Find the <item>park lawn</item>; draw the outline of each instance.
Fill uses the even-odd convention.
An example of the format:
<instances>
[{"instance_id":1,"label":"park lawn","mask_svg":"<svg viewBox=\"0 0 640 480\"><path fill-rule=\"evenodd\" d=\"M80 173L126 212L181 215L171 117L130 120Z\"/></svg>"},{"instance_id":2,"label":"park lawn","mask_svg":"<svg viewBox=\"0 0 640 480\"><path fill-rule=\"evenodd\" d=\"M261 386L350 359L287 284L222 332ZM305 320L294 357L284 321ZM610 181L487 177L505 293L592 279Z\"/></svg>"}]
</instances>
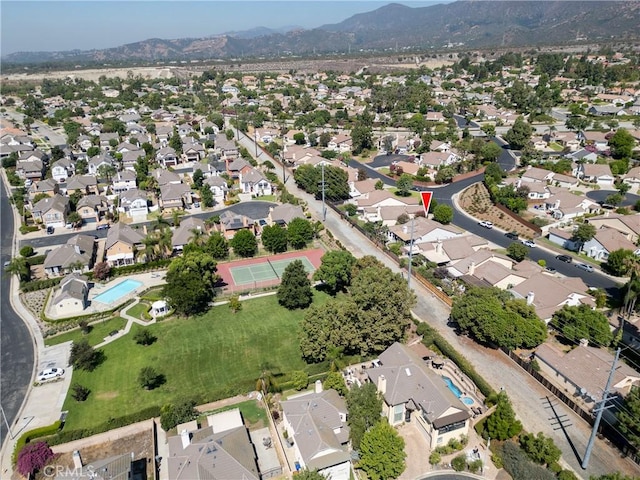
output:
<instances>
[{"instance_id":1,"label":"park lawn","mask_svg":"<svg viewBox=\"0 0 640 480\"><path fill-rule=\"evenodd\" d=\"M137 412L150 406L160 406L186 398L192 398L201 404L254 390L256 380L262 372L261 365L266 367L275 375L286 375L295 370L304 370L313 375L318 368L308 368L301 357L297 332L305 311L290 311L280 306L275 295L243 302L241 311L233 315L227 305L216 306L202 316L185 319L178 318L146 327L134 324L129 334L101 348L105 356L105 361L92 372L74 369L72 381L91 389L91 394L85 402L78 403L68 395L63 408L69 411L65 428L71 430L94 426L113 418ZM166 383L153 391L145 391L137 383L140 368L151 366L166 377ZM158 340L146 348L135 343L133 337L141 328L147 328ZM315 291L314 303L325 303L330 296Z\"/></svg>"},{"instance_id":2,"label":"park lawn","mask_svg":"<svg viewBox=\"0 0 640 480\"><path fill-rule=\"evenodd\" d=\"M158 287L152 288L145 292L141 297L142 300L145 300L149 302L152 302L163 299L162 291L163 287L161 286L162 287Z\"/></svg>"},{"instance_id":3,"label":"park lawn","mask_svg":"<svg viewBox=\"0 0 640 480\"><path fill-rule=\"evenodd\" d=\"M129 315L144 321L149 321L151 318L148 313L150 309L150 304L141 300L140 302L136 304L129 308L126 312Z\"/></svg>"},{"instance_id":4,"label":"park lawn","mask_svg":"<svg viewBox=\"0 0 640 480\"><path fill-rule=\"evenodd\" d=\"M94 346L104 341L104 338L108 336L113 330L120 330L124 328L127 322L124 318L118 317L107 320L98 322L91 324L91 330L88 334L84 334L79 328L54 336L48 337L44 339L46 346L57 345L69 341L78 341L82 339L87 339L90 345Z\"/></svg>"}]
</instances>

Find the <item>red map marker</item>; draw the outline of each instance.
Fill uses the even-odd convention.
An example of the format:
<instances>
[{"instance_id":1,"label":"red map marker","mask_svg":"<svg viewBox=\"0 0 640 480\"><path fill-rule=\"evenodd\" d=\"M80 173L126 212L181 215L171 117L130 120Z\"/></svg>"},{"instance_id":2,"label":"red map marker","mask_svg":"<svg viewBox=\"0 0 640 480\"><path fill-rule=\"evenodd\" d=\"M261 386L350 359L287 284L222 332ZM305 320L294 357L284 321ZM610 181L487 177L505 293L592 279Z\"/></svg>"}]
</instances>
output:
<instances>
[{"instance_id":1,"label":"red map marker","mask_svg":"<svg viewBox=\"0 0 640 480\"><path fill-rule=\"evenodd\" d=\"M426 218L428 216L430 204L433 196L433 192L431 191L423 191L419 193L421 193L422 202L424 209Z\"/></svg>"}]
</instances>

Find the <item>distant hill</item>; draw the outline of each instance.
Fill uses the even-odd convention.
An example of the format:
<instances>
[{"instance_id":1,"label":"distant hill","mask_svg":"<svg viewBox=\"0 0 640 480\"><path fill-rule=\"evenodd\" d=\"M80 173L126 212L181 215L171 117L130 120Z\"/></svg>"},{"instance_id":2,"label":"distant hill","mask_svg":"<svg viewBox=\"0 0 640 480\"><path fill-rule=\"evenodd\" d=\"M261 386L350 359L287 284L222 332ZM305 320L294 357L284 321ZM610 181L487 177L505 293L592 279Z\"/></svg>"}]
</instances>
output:
<instances>
[{"instance_id":1,"label":"distant hill","mask_svg":"<svg viewBox=\"0 0 640 480\"><path fill-rule=\"evenodd\" d=\"M562 44L578 40L592 42L615 39L634 39L640 37L640 1L509 1L463 0L452 3L413 8L398 4L391 4L370 12L355 15L341 22L309 30L293 27L287 27L276 30L263 27L204 38L167 40L152 39L103 50L52 52L21 52L3 56L2 61L6 64L16 64L49 62L101 63L132 61L160 61L250 57L268 57L365 51L439 47L446 45L463 45L470 48L487 47L507 47Z\"/></svg>"}]
</instances>

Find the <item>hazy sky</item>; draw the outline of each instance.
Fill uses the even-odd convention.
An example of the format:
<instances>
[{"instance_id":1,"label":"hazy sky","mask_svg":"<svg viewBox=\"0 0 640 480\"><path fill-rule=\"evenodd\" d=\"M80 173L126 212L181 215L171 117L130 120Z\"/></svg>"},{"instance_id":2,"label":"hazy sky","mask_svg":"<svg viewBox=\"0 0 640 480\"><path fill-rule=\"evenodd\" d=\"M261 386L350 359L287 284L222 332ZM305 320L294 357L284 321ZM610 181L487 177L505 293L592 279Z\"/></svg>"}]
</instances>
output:
<instances>
[{"instance_id":1,"label":"hazy sky","mask_svg":"<svg viewBox=\"0 0 640 480\"><path fill-rule=\"evenodd\" d=\"M245 30L260 26L275 28L292 25L311 28L328 23L337 23L354 14L370 11L392 2L361 0L353 1L298 1L242 0L204 1L161 0L136 2L121 0L97 1L11 1L1 0L0 5L0 54L4 55L18 51L47 51L102 48L114 47L151 38L167 39L204 36L231 31ZM403 0L396 2L415 7L451 1Z\"/></svg>"}]
</instances>

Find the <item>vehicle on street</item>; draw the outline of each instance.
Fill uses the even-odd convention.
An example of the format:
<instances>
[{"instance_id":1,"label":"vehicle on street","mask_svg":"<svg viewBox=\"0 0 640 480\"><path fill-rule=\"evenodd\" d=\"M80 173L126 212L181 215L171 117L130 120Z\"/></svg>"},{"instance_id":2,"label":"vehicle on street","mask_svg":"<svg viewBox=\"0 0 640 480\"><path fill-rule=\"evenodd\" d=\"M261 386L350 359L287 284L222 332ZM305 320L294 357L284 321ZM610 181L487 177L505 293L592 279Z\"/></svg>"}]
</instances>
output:
<instances>
[{"instance_id":1,"label":"vehicle on street","mask_svg":"<svg viewBox=\"0 0 640 480\"><path fill-rule=\"evenodd\" d=\"M41 382L60 377L64 375L65 371L61 368L48 368L38 373L37 377L37 381Z\"/></svg>"},{"instance_id":2,"label":"vehicle on street","mask_svg":"<svg viewBox=\"0 0 640 480\"><path fill-rule=\"evenodd\" d=\"M193 208L200 208L200 203L198 202L194 202L193 206L195 207Z\"/></svg>"},{"instance_id":3,"label":"vehicle on street","mask_svg":"<svg viewBox=\"0 0 640 480\"><path fill-rule=\"evenodd\" d=\"M46 231L47 234L50 235L54 233L54 227L52 226L47 226Z\"/></svg>"},{"instance_id":4,"label":"vehicle on street","mask_svg":"<svg viewBox=\"0 0 640 480\"><path fill-rule=\"evenodd\" d=\"M517 232L513 231L511 232L509 232L505 233L505 236L510 239L514 240L518 240L519 236L519 235Z\"/></svg>"},{"instance_id":5,"label":"vehicle on street","mask_svg":"<svg viewBox=\"0 0 640 480\"><path fill-rule=\"evenodd\" d=\"M581 269L587 272L592 272L594 271L594 267L590 265L582 263L578 263L580 264L576 264L576 267Z\"/></svg>"},{"instance_id":6,"label":"vehicle on street","mask_svg":"<svg viewBox=\"0 0 640 480\"><path fill-rule=\"evenodd\" d=\"M110 227L110 225L108 224L100 224L96 226L96 230L102 230L109 229Z\"/></svg>"},{"instance_id":7,"label":"vehicle on street","mask_svg":"<svg viewBox=\"0 0 640 480\"><path fill-rule=\"evenodd\" d=\"M488 229L492 229L493 227L493 226L492 222L486 221L482 221L478 222L479 227L480 226Z\"/></svg>"},{"instance_id":8,"label":"vehicle on street","mask_svg":"<svg viewBox=\"0 0 640 480\"><path fill-rule=\"evenodd\" d=\"M573 260L571 256L567 255L558 255L555 257L558 261L559 260L566 263L572 263Z\"/></svg>"},{"instance_id":9,"label":"vehicle on street","mask_svg":"<svg viewBox=\"0 0 640 480\"><path fill-rule=\"evenodd\" d=\"M11 263L11 261L5 261L3 264L3 265L5 268L9 266Z\"/></svg>"},{"instance_id":10,"label":"vehicle on street","mask_svg":"<svg viewBox=\"0 0 640 480\"><path fill-rule=\"evenodd\" d=\"M552 267L546 267L545 270L545 272L549 273L553 273L552 274L556 272L556 269Z\"/></svg>"},{"instance_id":11,"label":"vehicle on street","mask_svg":"<svg viewBox=\"0 0 640 480\"><path fill-rule=\"evenodd\" d=\"M536 246L536 245L533 241L525 239L521 240L521 243L526 246L530 248L535 248Z\"/></svg>"}]
</instances>

